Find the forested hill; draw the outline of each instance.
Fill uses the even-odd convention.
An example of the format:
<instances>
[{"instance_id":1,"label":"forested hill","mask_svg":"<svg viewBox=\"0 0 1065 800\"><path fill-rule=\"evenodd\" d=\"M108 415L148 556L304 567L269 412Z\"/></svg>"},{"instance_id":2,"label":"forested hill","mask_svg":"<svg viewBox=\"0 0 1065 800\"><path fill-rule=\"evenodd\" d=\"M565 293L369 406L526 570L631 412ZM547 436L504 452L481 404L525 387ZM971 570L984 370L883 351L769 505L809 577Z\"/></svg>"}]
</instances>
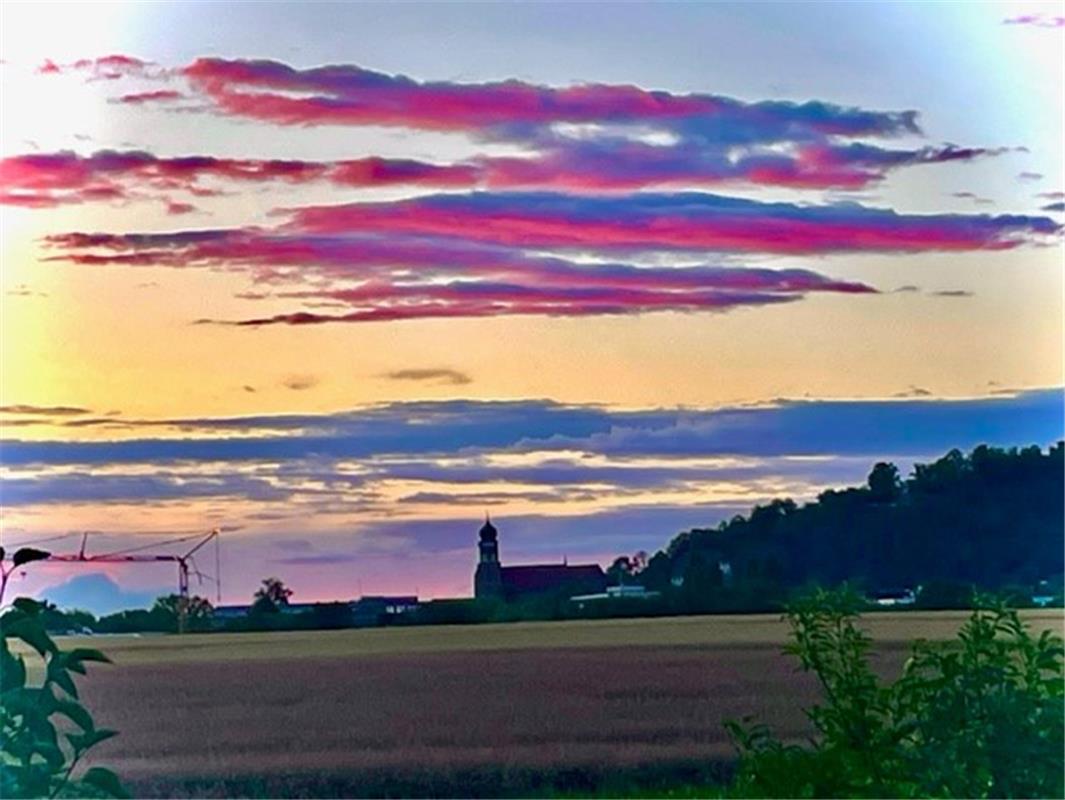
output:
<instances>
[{"instance_id":1,"label":"forested hill","mask_svg":"<svg viewBox=\"0 0 1065 800\"><path fill-rule=\"evenodd\" d=\"M739 593L733 600L747 606L754 597L774 598L794 587L813 582L824 584L855 581L873 590L933 583L976 586L987 589L1033 585L1045 580L1060 588L1063 570L1063 506L1065 463L1062 441L1043 452L1038 446L1008 450L979 446L968 457L955 449L932 464L918 464L904 481L892 463L875 464L865 486L823 492L815 501L799 506L791 500L777 500L709 529L696 529L678 535L639 572L637 580L650 589L684 593L694 605L713 605L713 597Z\"/></svg>"}]
</instances>

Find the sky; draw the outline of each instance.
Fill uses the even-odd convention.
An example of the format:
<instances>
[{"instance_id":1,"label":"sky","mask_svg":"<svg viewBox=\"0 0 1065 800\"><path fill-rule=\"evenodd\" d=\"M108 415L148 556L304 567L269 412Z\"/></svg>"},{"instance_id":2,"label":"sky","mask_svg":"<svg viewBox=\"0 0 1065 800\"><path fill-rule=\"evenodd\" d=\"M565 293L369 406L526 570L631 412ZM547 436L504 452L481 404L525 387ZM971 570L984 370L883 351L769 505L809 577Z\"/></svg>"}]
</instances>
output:
<instances>
[{"instance_id":1,"label":"sky","mask_svg":"<svg viewBox=\"0 0 1065 800\"><path fill-rule=\"evenodd\" d=\"M301 602L413 591L426 598L470 595L477 528L488 513L499 528L503 563L611 561L618 554L657 549L684 528L709 526L777 495L809 500L825 489L860 482L879 459L909 469L954 447L1047 445L1063 437L1065 3L499 3L490 4L6 3L0 6L0 496L4 547L43 540L56 552L74 552L88 530L88 552L180 552L173 539L221 528L222 602L247 602L262 577L280 575ZM174 589L170 567L41 565L16 583L18 591L75 598L84 586L119 603ZM208 578L193 588L215 599L217 586ZM197 566L212 579L212 556Z\"/></svg>"}]
</instances>

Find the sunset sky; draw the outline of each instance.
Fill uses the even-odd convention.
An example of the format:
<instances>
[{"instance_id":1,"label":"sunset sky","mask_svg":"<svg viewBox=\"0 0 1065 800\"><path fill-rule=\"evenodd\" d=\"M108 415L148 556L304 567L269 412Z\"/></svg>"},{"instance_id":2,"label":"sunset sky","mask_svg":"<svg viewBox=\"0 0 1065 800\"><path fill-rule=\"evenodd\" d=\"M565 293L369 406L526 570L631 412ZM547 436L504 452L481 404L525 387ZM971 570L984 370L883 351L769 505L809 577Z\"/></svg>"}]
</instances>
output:
<instances>
[{"instance_id":1,"label":"sunset sky","mask_svg":"<svg viewBox=\"0 0 1065 800\"><path fill-rule=\"evenodd\" d=\"M721 520L775 495L811 499L826 488L862 481L876 460L911 464L981 443L1045 446L1063 436L1065 3L750 3L746 4L4 4L0 9L0 200L2 287L0 498L4 547L45 539L55 552L76 551L79 531L91 531L90 552L107 552L222 527L223 601L247 602L261 577L279 574L303 601L416 591L423 597L469 595L479 521L489 512L500 529L502 561L600 561L665 544L677 531ZM20 580L19 591L35 592L102 571L132 596L174 590L170 568L51 566Z\"/></svg>"}]
</instances>

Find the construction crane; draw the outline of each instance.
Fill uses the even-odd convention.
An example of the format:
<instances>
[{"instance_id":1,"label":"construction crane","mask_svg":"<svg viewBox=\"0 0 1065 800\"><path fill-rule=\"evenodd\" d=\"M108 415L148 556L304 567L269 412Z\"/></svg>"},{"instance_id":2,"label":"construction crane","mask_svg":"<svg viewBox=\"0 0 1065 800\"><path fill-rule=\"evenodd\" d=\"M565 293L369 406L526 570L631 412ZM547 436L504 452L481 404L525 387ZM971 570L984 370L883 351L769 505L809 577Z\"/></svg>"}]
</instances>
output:
<instances>
[{"instance_id":1,"label":"construction crane","mask_svg":"<svg viewBox=\"0 0 1065 800\"><path fill-rule=\"evenodd\" d=\"M189 600L189 583L190 571L202 582L204 578L214 581L216 586L216 599L220 603L221 595L220 557L219 545L220 529L215 528L208 533L181 537L161 542L102 554L92 555L86 552L89 533L84 533L79 551L75 554L50 554L46 560L53 562L85 564L118 563L176 563L178 572L178 632L183 633L187 631ZM199 571L192 556L214 541L216 572L213 579ZM196 540L195 544L186 552L178 554L149 554L142 551L165 545Z\"/></svg>"}]
</instances>

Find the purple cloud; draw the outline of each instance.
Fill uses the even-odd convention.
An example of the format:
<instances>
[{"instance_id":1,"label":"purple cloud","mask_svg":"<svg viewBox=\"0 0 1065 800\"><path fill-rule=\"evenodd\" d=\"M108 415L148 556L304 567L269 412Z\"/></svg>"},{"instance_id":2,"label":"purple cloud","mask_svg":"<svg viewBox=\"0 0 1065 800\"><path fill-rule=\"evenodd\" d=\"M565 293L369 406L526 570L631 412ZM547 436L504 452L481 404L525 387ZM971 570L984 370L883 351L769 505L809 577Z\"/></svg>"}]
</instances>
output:
<instances>
[{"instance_id":1,"label":"purple cloud","mask_svg":"<svg viewBox=\"0 0 1065 800\"><path fill-rule=\"evenodd\" d=\"M1053 16L1041 14L1024 14L1002 20L1004 25L1017 25L1047 28L1060 28L1065 27L1065 16Z\"/></svg>"},{"instance_id":2,"label":"purple cloud","mask_svg":"<svg viewBox=\"0 0 1065 800\"><path fill-rule=\"evenodd\" d=\"M328 236L364 232L432 236L456 236L487 244L516 247L561 248L709 250L790 254L873 251L888 252L964 251L1010 249L1038 236L1058 234L1061 225L1047 218L1016 215L906 215L856 204L814 205L772 203L700 193L653 194L642 193L626 197L575 197L551 193L470 194L434 195L386 203L364 203L292 209L285 230Z\"/></svg>"},{"instance_id":3,"label":"purple cloud","mask_svg":"<svg viewBox=\"0 0 1065 800\"><path fill-rule=\"evenodd\" d=\"M1001 154L1007 149L928 147L915 150L892 150L866 144L805 143L788 151L737 153L692 142L665 147L624 139L568 141L560 138L536 154L520 157L478 157L454 164L438 164L412 159L369 157L328 162L221 158L200 155L159 157L147 152L102 150L85 157L70 151L17 155L0 160L0 203L36 208L103 201L159 197L161 193L180 190L202 197L223 193L203 181L227 184L268 183L291 185L324 182L340 187L368 188L394 186L503 189L552 188L584 193L619 192L652 187L746 184L781 186L797 189L858 189L884 179L890 170L907 166L973 159ZM175 206L192 210L190 204L173 202Z\"/></svg>"},{"instance_id":4,"label":"purple cloud","mask_svg":"<svg viewBox=\"0 0 1065 800\"><path fill-rule=\"evenodd\" d=\"M310 309L324 302L341 309L335 313L301 310L273 317L246 319L247 324L381 321L419 318L474 317L535 314L579 316L665 310L682 311L721 310L742 305L763 305L797 300L809 291L866 294L876 291L865 284L830 278L811 271L729 268L704 265L642 266L614 261L582 263L565 258L533 255L508 247L403 235L270 233L250 230L211 230L158 234L65 234L49 238L51 245L65 252L52 258L86 266L126 265L247 271L261 286L277 286L277 290L242 293L244 300L290 299ZM359 280L360 286L339 288L334 284Z\"/></svg>"}]
</instances>

